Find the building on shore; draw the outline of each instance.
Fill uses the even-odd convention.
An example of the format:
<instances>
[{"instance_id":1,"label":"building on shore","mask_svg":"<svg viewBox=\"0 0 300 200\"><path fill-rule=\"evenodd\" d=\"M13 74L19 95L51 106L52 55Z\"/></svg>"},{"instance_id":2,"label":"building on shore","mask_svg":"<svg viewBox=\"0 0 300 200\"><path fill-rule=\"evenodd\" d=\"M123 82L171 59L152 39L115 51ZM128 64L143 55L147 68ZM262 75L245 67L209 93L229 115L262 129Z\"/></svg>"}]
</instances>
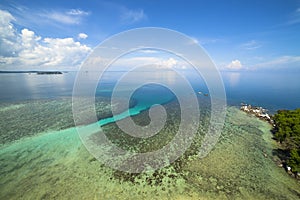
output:
<instances>
[{"instance_id":1,"label":"building on shore","mask_svg":"<svg viewBox=\"0 0 300 200\"><path fill-rule=\"evenodd\" d=\"M266 111L267 110L261 107L254 107L250 105L242 105L240 109L241 110L247 113L253 114L254 115L259 118L264 120L267 121L273 125L274 125L274 121L272 120L270 116Z\"/></svg>"}]
</instances>

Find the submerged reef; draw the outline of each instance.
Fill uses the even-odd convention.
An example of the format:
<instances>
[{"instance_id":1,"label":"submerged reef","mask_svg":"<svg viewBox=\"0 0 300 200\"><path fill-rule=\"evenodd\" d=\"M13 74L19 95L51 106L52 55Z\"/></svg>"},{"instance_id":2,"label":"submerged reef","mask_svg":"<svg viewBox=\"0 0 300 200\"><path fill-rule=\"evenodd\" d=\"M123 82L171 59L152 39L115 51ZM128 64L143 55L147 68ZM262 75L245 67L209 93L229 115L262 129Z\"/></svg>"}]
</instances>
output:
<instances>
[{"instance_id":1,"label":"submerged reef","mask_svg":"<svg viewBox=\"0 0 300 200\"><path fill-rule=\"evenodd\" d=\"M13 103L0 103L0 121L1 125L0 134L0 144L11 142L22 138L36 135L40 133L66 129L74 126L74 122L72 110L72 97L64 97L62 98L46 99L22 101ZM126 109L122 103L123 99L118 99L112 106L110 99L106 97L96 97L95 104L96 113L98 120L113 116L112 109L115 109L115 113L121 113ZM133 98L129 103L129 106L132 107L137 103ZM86 99L82 98L83 105Z\"/></svg>"},{"instance_id":2,"label":"submerged reef","mask_svg":"<svg viewBox=\"0 0 300 200\"><path fill-rule=\"evenodd\" d=\"M208 125L210 116L209 104L201 110L201 123L192 144L182 156L168 166L157 170L136 174L127 173L112 169L96 159L86 150L77 133L70 123L69 128L60 130L62 125L53 125L38 134L25 133L25 138L21 137L16 141L8 140L1 145L0 154L0 171L1 175L0 186L0 199L72 199L76 198L85 199L298 199L300 195L300 183L288 176L282 168L278 168L274 163L272 151L274 146L270 130L272 126L265 122L247 114L234 107L228 107L225 125L218 143L206 157L200 159L197 154ZM124 133L113 123L108 124L103 127L104 134L115 144L129 151L138 152L152 151L160 148L172 140L180 121L180 112L178 103L174 101L164 105L168 114L166 124L158 134L148 139L139 139L131 137ZM136 124L145 125L149 122L148 110L132 117ZM19 106L20 108L29 105L18 104L5 106L0 113L4 115ZM9 134L15 134L14 130L23 130L23 125L16 123L14 127L1 126L8 130L13 129ZM47 104L41 103L49 109L59 103L54 101ZM49 124L51 120L45 120L43 124Z\"/></svg>"}]
</instances>

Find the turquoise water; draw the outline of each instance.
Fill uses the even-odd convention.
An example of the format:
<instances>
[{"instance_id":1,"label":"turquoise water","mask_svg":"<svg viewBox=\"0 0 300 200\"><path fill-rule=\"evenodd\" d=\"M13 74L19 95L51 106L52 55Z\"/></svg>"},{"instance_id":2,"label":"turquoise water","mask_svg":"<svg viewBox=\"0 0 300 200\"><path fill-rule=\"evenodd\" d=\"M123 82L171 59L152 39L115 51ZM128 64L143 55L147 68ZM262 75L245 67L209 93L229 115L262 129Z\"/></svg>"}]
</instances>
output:
<instances>
[{"instance_id":1,"label":"turquoise water","mask_svg":"<svg viewBox=\"0 0 300 200\"><path fill-rule=\"evenodd\" d=\"M97 161L86 149L82 143L74 127L72 111L72 88L74 81L75 73L68 73L61 75L50 75L40 76L33 74L0 74L0 119L1 127L0 134L1 138L0 159L0 199L147 199L297 199L300 195L300 187L299 182L289 176L283 169L276 166L275 161L279 159L272 152L277 147L272 138L270 125L246 114L233 107L228 107L225 125L218 143L210 154L203 159L199 159L196 153L201 145L201 139L207 128L209 113L205 108L209 108L209 97L198 94L199 105L203 105L201 123L191 147L177 160L169 166L152 172L137 174L131 174L114 170ZM129 150L135 147L142 152L154 150L171 141L178 127L180 120L180 110L174 94L164 87L153 84L143 86L133 94L131 108L125 108L127 99L120 98L118 102L111 106L110 97L116 78L120 76L121 72L113 72L100 83L96 91L96 113L103 130L109 139L117 145L122 145ZM300 107L299 98L299 80L297 74L290 74L282 77L278 74L245 74L225 73L223 76L229 104L237 106L242 102L250 103L263 106L271 110L279 108L291 109L295 107ZM149 122L147 109L156 104L163 104L168 112L167 123L158 135L147 140L140 140L129 137L120 130L114 122L132 116L135 123L142 125ZM192 74L187 74L196 92L209 93L203 81ZM171 73L167 73L166 79L172 84L176 84L176 79ZM111 118L112 108L116 109L118 114ZM130 90L132 82L127 82L125 86ZM158 75L158 80L163 77Z\"/></svg>"},{"instance_id":2,"label":"turquoise water","mask_svg":"<svg viewBox=\"0 0 300 200\"><path fill-rule=\"evenodd\" d=\"M175 99L176 98L172 92L166 88L155 84L151 84L138 89L133 95L131 98L136 100L136 102L137 102L135 106L119 114L115 115L112 117L107 118L99 120L100 127L105 125L125 118L131 116L136 115L140 113L145 110L149 109L151 106L159 104L160 105L165 104Z\"/></svg>"},{"instance_id":3,"label":"turquoise water","mask_svg":"<svg viewBox=\"0 0 300 200\"><path fill-rule=\"evenodd\" d=\"M273 160L272 151L274 147L272 143L269 124L249 116L235 108L228 108L226 123L219 142L211 153L203 159L199 159L193 152L197 150L197 140L181 158L169 166L152 172L137 174L129 174L114 170L97 161L85 148L80 140L75 128L67 128L59 131L55 130L49 130L2 145L0 151L0 199L113 199L263 199L288 199L293 200L298 198L300 194L300 185L281 168L277 167ZM29 102L12 106L1 107L1 117L5 116L9 117L12 113L16 113L14 121L17 125L13 127L15 135L24 129L18 125L24 123L24 119L16 116L30 108L36 107L46 115L53 116L59 114L60 110L54 110L52 106L63 108L72 102L65 100L60 107L55 99L47 103L38 101L33 104ZM159 144L166 142L174 133L178 116L175 101L165 105L172 116L161 134L144 144L146 148L154 148ZM115 122L102 127L114 142L124 142L123 133L117 129ZM133 117L137 123L144 121L147 113L143 112ZM40 128L49 122L32 121L31 125ZM33 119L34 113L27 112L29 119ZM1 120L1 127L7 127L5 121ZM66 118L68 115L68 110L63 112ZM64 119L60 116L55 121ZM198 134L202 134L202 126ZM64 124L56 125L56 128Z\"/></svg>"}]
</instances>

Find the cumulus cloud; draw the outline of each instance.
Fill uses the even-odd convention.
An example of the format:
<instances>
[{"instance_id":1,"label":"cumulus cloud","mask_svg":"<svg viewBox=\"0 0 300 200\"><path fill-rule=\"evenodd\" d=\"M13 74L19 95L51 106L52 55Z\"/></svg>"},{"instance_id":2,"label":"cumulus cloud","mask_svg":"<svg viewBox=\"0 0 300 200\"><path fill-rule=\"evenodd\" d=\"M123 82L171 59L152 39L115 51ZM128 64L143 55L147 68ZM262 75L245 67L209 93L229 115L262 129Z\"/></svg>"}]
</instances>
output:
<instances>
[{"instance_id":1,"label":"cumulus cloud","mask_svg":"<svg viewBox=\"0 0 300 200\"><path fill-rule=\"evenodd\" d=\"M83 33L79 33L78 36L79 39L85 39L89 36L87 34Z\"/></svg>"},{"instance_id":2,"label":"cumulus cloud","mask_svg":"<svg viewBox=\"0 0 300 200\"><path fill-rule=\"evenodd\" d=\"M122 13L121 17L121 21L124 23L129 24L135 23L147 18L147 17L143 10L141 9L137 9L139 10L126 10Z\"/></svg>"},{"instance_id":3,"label":"cumulus cloud","mask_svg":"<svg viewBox=\"0 0 300 200\"><path fill-rule=\"evenodd\" d=\"M173 58L169 58L166 60L162 60L160 64L162 67L167 68L172 68L176 66L178 62L178 61Z\"/></svg>"},{"instance_id":4,"label":"cumulus cloud","mask_svg":"<svg viewBox=\"0 0 300 200\"><path fill-rule=\"evenodd\" d=\"M18 39L19 38L15 37L17 33L12 23L15 19L10 13L6 11L0 10L0 56L7 56L12 57L10 56L15 56L19 50Z\"/></svg>"},{"instance_id":5,"label":"cumulus cloud","mask_svg":"<svg viewBox=\"0 0 300 200\"><path fill-rule=\"evenodd\" d=\"M76 41L72 38L43 38L35 33L35 32L28 29L22 29L20 33L17 32L12 23L14 19L8 11L1 11L0 15L5 17L0 19L0 36L1 40L0 47L0 67L2 68L11 69L11 67L24 69L24 67L32 69L48 69L66 67L71 67L74 69L79 66L79 65L85 57L91 50L91 48Z\"/></svg>"},{"instance_id":6,"label":"cumulus cloud","mask_svg":"<svg viewBox=\"0 0 300 200\"><path fill-rule=\"evenodd\" d=\"M226 67L221 69L230 70L241 70L246 71L244 70L251 71L268 71L272 72L277 71L283 71L287 72L288 71L299 72L300 70L300 56L295 56L287 55L285 56L281 56L272 58L267 60L262 58L259 58L259 62L252 64L247 64L247 67L241 64L242 63L238 60L234 60L229 63Z\"/></svg>"},{"instance_id":7,"label":"cumulus cloud","mask_svg":"<svg viewBox=\"0 0 300 200\"><path fill-rule=\"evenodd\" d=\"M230 62L226 67L227 69L234 70L238 70L242 69L242 65L240 61L238 60L233 60L232 62L231 60L231 64Z\"/></svg>"},{"instance_id":8,"label":"cumulus cloud","mask_svg":"<svg viewBox=\"0 0 300 200\"><path fill-rule=\"evenodd\" d=\"M74 41L73 38L44 38L41 43L37 41L37 36L33 35L29 35L26 39L33 42L19 54L21 60L25 65L36 66L49 66L53 67L60 66L67 66L65 67L73 66L77 66L82 60L86 55L88 51L89 53L90 48L86 46Z\"/></svg>"}]
</instances>

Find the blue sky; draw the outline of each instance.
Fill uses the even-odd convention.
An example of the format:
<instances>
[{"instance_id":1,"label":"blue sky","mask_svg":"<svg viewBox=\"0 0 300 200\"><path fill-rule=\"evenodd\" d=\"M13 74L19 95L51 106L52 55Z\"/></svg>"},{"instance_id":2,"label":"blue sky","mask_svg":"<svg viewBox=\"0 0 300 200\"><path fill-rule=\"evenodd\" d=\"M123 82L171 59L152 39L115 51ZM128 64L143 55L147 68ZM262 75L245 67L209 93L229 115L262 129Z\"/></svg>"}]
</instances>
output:
<instances>
[{"instance_id":1,"label":"blue sky","mask_svg":"<svg viewBox=\"0 0 300 200\"><path fill-rule=\"evenodd\" d=\"M220 0L194 1L113 1L98 1L94 0L86 1L73 0L60 1L62 0L44 1L5 0L0 2L0 70L27 69L76 69L88 54L102 41L112 35L129 29L141 27L162 27L172 29L186 34L203 46L214 61L219 69L226 70L243 70L254 71L258 70L285 71L300 71L300 0L240 0L224 1Z\"/></svg>"}]
</instances>

